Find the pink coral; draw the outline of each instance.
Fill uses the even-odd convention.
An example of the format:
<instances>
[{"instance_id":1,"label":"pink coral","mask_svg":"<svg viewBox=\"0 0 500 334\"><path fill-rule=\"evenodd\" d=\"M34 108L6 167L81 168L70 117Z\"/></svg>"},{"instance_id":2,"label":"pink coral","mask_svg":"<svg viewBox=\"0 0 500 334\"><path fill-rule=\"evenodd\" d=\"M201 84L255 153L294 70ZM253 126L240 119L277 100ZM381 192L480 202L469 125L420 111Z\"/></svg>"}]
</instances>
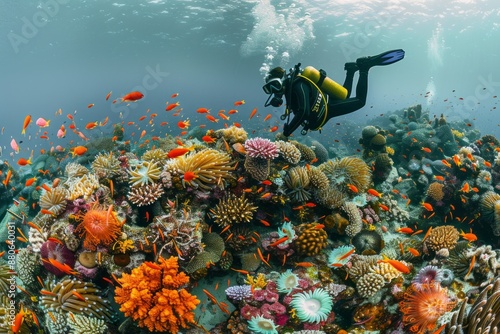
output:
<instances>
[{"instance_id":1,"label":"pink coral","mask_svg":"<svg viewBox=\"0 0 500 334\"><path fill-rule=\"evenodd\" d=\"M257 137L246 140L244 146L248 156L252 158L260 158L268 160L275 158L279 155L278 150L276 145L268 139L260 138L262 137Z\"/></svg>"}]
</instances>

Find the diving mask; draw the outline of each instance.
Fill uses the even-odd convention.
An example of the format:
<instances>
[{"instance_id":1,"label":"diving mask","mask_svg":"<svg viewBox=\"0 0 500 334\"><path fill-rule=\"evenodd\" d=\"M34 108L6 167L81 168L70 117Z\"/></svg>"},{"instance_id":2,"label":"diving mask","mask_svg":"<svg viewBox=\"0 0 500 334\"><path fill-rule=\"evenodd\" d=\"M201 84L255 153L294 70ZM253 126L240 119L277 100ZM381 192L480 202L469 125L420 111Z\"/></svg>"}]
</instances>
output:
<instances>
[{"instance_id":1,"label":"diving mask","mask_svg":"<svg viewBox=\"0 0 500 334\"><path fill-rule=\"evenodd\" d=\"M273 94L282 93L283 86L283 82L281 78L273 78L268 80L264 86L262 87L265 93L268 94Z\"/></svg>"}]
</instances>

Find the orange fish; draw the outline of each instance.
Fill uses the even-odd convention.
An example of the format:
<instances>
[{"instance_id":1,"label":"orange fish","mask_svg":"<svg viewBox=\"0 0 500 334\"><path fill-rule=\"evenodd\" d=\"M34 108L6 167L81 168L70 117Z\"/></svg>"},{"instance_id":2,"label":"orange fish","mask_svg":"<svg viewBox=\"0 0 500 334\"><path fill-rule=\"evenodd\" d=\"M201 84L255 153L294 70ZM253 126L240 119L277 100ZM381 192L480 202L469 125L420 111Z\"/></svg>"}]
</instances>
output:
<instances>
[{"instance_id":1,"label":"orange fish","mask_svg":"<svg viewBox=\"0 0 500 334\"><path fill-rule=\"evenodd\" d=\"M395 231L397 232L406 234L410 234L414 233L413 229L412 229L409 227L402 227L404 228L400 228Z\"/></svg>"},{"instance_id":2,"label":"orange fish","mask_svg":"<svg viewBox=\"0 0 500 334\"><path fill-rule=\"evenodd\" d=\"M231 118L229 117L223 113L221 112L219 112L218 115L219 117L227 121L228 120Z\"/></svg>"},{"instance_id":3,"label":"orange fish","mask_svg":"<svg viewBox=\"0 0 500 334\"><path fill-rule=\"evenodd\" d=\"M389 211L389 207L383 204L379 204L380 209L382 209L384 211Z\"/></svg>"},{"instance_id":4,"label":"orange fish","mask_svg":"<svg viewBox=\"0 0 500 334\"><path fill-rule=\"evenodd\" d=\"M142 139L146 134L146 130L144 130L141 132L140 139Z\"/></svg>"},{"instance_id":5,"label":"orange fish","mask_svg":"<svg viewBox=\"0 0 500 334\"><path fill-rule=\"evenodd\" d=\"M273 115L269 114L265 116L267 117L264 118L264 122L265 121L269 120L272 116Z\"/></svg>"},{"instance_id":6,"label":"orange fish","mask_svg":"<svg viewBox=\"0 0 500 334\"><path fill-rule=\"evenodd\" d=\"M420 203L422 204L422 207L428 211L433 211L433 208L431 204L424 202Z\"/></svg>"},{"instance_id":7,"label":"orange fish","mask_svg":"<svg viewBox=\"0 0 500 334\"><path fill-rule=\"evenodd\" d=\"M196 111L196 112L201 114L205 113L209 113L210 110L206 108L205 108L201 107L203 108L198 108Z\"/></svg>"},{"instance_id":8,"label":"orange fish","mask_svg":"<svg viewBox=\"0 0 500 334\"><path fill-rule=\"evenodd\" d=\"M451 165L446 159L442 159L441 161L446 167L451 168Z\"/></svg>"},{"instance_id":9,"label":"orange fish","mask_svg":"<svg viewBox=\"0 0 500 334\"><path fill-rule=\"evenodd\" d=\"M246 154L246 149L245 149L243 144L239 143L236 143L232 145L232 148L237 152L244 155Z\"/></svg>"},{"instance_id":10,"label":"orange fish","mask_svg":"<svg viewBox=\"0 0 500 334\"><path fill-rule=\"evenodd\" d=\"M453 158L452 156L454 162L456 166L461 166L460 156L459 158L459 156L455 154L454 156L453 154Z\"/></svg>"},{"instance_id":11,"label":"orange fish","mask_svg":"<svg viewBox=\"0 0 500 334\"><path fill-rule=\"evenodd\" d=\"M238 110L234 109L230 109L228 112L229 116L230 115L234 114L238 112Z\"/></svg>"},{"instance_id":12,"label":"orange fish","mask_svg":"<svg viewBox=\"0 0 500 334\"><path fill-rule=\"evenodd\" d=\"M484 161L484 165L488 168L491 168L492 166L492 164L490 162L486 161Z\"/></svg>"},{"instance_id":13,"label":"orange fish","mask_svg":"<svg viewBox=\"0 0 500 334\"><path fill-rule=\"evenodd\" d=\"M214 116L210 115L206 115L207 120L209 120L211 122L216 122L216 124L219 120L220 119L216 119Z\"/></svg>"},{"instance_id":14,"label":"orange fish","mask_svg":"<svg viewBox=\"0 0 500 334\"><path fill-rule=\"evenodd\" d=\"M373 189L368 189L368 191L367 191L370 195L375 196L381 198L382 196L382 194L381 194L377 191Z\"/></svg>"},{"instance_id":15,"label":"orange fish","mask_svg":"<svg viewBox=\"0 0 500 334\"><path fill-rule=\"evenodd\" d=\"M404 274L409 274L410 272L410 270L408 266L402 262L401 261L389 259L386 255L383 255L383 260L378 260L377 263L384 262L389 264L399 271Z\"/></svg>"},{"instance_id":16,"label":"orange fish","mask_svg":"<svg viewBox=\"0 0 500 334\"><path fill-rule=\"evenodd\" d=\"M269 132L273 132L277 131L279 127L278 126L274 126L270 128Z\"/></svg>"},{"instance_id":17,"label":"orange fish","mask_svg":"<svg viewBox=\"0 0 500 334\"><path fill-rule=\"evenodd\" d=\"M192 146L188 148L181 147L179 148L175 148L171 150L167 153L167 156L172 159L183 155L189 152L194 150L194 146Z\"/></svg>"},{"instance_id":18,"label":"orange fish","mask_svg":"<svg viewBox=\"0 0 500 334\"><path fill-rule=\"evenodd\" d=\"M466 233L463 231L461 231L460 236L465 239L471 242L477 241L477 237L473 232L472 234L472 229L470 229L470 233Z\"/></svg>"},{"instance_id":19,"label":"orange fish","mask_svg":"<svg viewBox=\"0 0 500 334\"><path fill-rule=\"evenodd\" d=\"M121 102L135 102L143 98L144 96L141 92L137 91L134 91L127 94L121 98Z\"/></svg>"},{"instance_id":20,"label":"orange fish","mask_svg":"<svg viewBox=\"0 0 500 334\"><path fill-rule=\"evenodd\" d=\"M351 184L347 184L347 185L351 192L352 191L354 193L358 193L358 188L355 186Z\"/></svg>"},{"instance_id":21,"label":"orange fish","mask_svg":"<svg viewBox=\"0 0 500 334\"><path fill-rule=\"evenodd\" d=\"M25 131L29 124L32 122L31 115L27 115L24 120L23 125L22 134L25 134Z\"/></svg>"},{"instance_id":22,"label":"orange fish","mask_svg":"<svg viewBox=\"0 0 500 334\"><path fill-rule=\"evenodd\" d=\"M195 179L196 177L197 179L197 175L194 172L190 171L186 171L184 174L183 179L188 182L189 182Z\"/></svg>"},{"instance_id":23,"label":"orange fish","mask_svg":"<svg viewBox=\"0 0 500 334\"><path fill-rule=\"evenodd\" d=\"M180 93L175 93L171 95L171 98L176 98L179 94Z\"/></svg>"},{"instance_id":24,"label":"orange fish","mask_svg":"<svg viewBox=\"0 0 500 334\"><path fill-rule=\"evenodd\" d=\"M19 164L17 165L24 166L30 164L31 164L31 158L27 160L25 158L21 158L19 159L18 159L17 163Z\"/></svg>"},{"instance_id":25,"label":"orange fish","mask_svg":"<svg viewBox=\"0 0 500 334\"><path fill-rule=\"evenodd\" d=\"M469 275L471 274L472 270L474 267L476 259L476 255L473 255L469 268L469 269L465 276L463 277L465 278Z\"/></svg>"},{"instance_id":26,"label":"orange fish","mask_svg":"<svg viewBox=\"0 0 500 334\"><path fill-rule=\"evenodd\" d=\"M339 261L343 260L347 258L355 252L355 248L353 248L347 252L339 258L338 257L338 261Z\"/></svg>"},{"instance_id":27,"label":"orange fish","mask_svg":"<svg viewBox=\"0 0 500 334\"><path fill-rule=\"evenodd\" d=\"M421 150L427 153L431 153L431 149L427 147L423 147Z\"/></svg>"},{"instance_id":28,"label":"orange fish","mask_svg":"<svg viewBox=\"0 0 500 334\"><path fill-rule=\"evenodd\" d=\"M240 106L244 104L245 104L245 100L242 100L234 102L234 106Z\"/></svg>"},{"instance_id":29,"label":"orange fish","mask_svg":"<svg viewBox=\"0 0 500 334\"><path fill-rule=\"evenodd\" d=\"M108 101L112 93L112 91L111 91L106 95L105 100Z\"/></svg>"},{"instance_id":30,"label":"orange fish","mask_svg":"<svg viewBox=\"0 0 500 334\"><path fill-rule=\"evenodd\" d=\"M190 122L188 118L186 121L179 121L178 124L177 124L180 129L188 129L190 125Z\"/></svg>"},{"instance_id":31,"label":"orange fish","mask_svg":"<svg viewBox=\"0 0 500 334\"><path fill-rule=\"evenodd\" d=\"M140 117L139 120L140 121L144 120L146 117L145 115L144 115Z\"/></svg>"},{"instance_id":32,"label":"orange fish","mask_svg":"<svg viewBox=\"0 0 500 334\"><path fill-rule=\"evenodd\" d=\"M37 179L36 177L31 177L33 178L28 179L25 184L26 187L28 187L32 185Z\"/></svg>"},{"instance_id":33,"label":"orange fish","mask_svg":"<svg viewBox=\"0 0 500 334\"><path fill-rule=\"evenodd\" d=\"M257 112L257 108L254 108L251 113L249 117L249 119L252 119L255 115Z\"/></svg>"},{"instance_id":34,"label":"orange fish","mask_svg":"<svg viewBox=\"0 0 500 334\"><path fill-rule=\"evenodd\" d=\"M98 121L94 121L96 122L91 122L86 125L85 127L88 131L89 130L93 129L98 126Z\"/></svg>"},{"instance_id":35,"label":"orange fish","mask_svg":"<svg viewBox=\"0 0 500 334\"><path fill-rule=\"evenodd\" d=\"M74 157L76 155L80 156L86 153L87 152L87 148L84 146L77 146L73 148L72 149L72 156Z\"/></svg>"},{"instance_id":36,"label":"orange fish","mask_svg":"<svg viewBox=\"0 0 500 334\"><path fill-rule=\"evenodd\" d=\"M297 267L302 267L306 268L314 266L314 264L310 262L296 262L295 265Z\"/></svg>"},{"instance_id":37,"label":"orange fish","mask_svg":"<svg viewBox=\"0 0 500 334\"><path fill-rule=\"evenodd\" d=\"M26 314L24 311L22 304L20 310L16 315L12 324L11 328L13 333L18 333L20 330Z\"/></svg>"},{"instance_id":38,"label":"orange fish","mask_svg":"<svg viewBox=\"0 0 500 334\"><path fill-rule=\"evenodd\" d=\"M166 111L170 111L174 109L175 108L181 104L179 102L175 102L177 103L167 105L166 110Z\"/></svg>"},{"instance_id":39,"label":"orange fish","mask_svg":"<svg viewBox=\"0 0 500 334\"><path fill-rule=\"evenodd\" d=\"M90 104L88 104L87 108L89 108L89 109L93 107L95 105L92 103Z\"/></svg>"},{"instance_id":40,"label":"orange fish","mask_svg":"<svg viewBox=\"0 0 500 334\"><path fill-rule=\"evenodd\" d=\"M413 248L409 247L408 248L407 250L408 250L412 255L416 257L420 256L420 255L419 251Z\"/></svg>"},{"instance_id":41,"label":"orange fish","mask_svg":"<svg viewBox=\"0 0 500 334\"><path fill-rule=\"evenodd\" d=\"M459 191L466 193L468 193L470 191L470 187L468 183L469 182L465 182L463 186Z\"/></svg>"},{"instance_id":42,"label":"orange fish","mask_svg":"<svg viewBox=\"0 0 500 334\"><path fill-rule=\"evenodd\" d=\"M215 143L215 139L212 137L208 135L206 135L202 137L202 141L206 143Z\"/></svg>"}]
</instances>

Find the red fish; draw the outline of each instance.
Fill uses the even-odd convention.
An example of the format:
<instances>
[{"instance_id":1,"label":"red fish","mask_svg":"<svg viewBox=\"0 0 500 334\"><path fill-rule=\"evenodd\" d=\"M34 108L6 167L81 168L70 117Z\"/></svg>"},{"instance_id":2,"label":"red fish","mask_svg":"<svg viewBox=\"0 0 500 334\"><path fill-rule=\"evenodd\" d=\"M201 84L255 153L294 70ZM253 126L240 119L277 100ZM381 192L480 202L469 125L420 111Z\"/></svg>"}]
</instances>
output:
<instances>
[{"instance_id":1,"label":"red fish","mask_svg":"<svg viewBox=\"0 0 500 334\"><path fill-rule=\"evenodd\" d=\"M183 155L189 152L190 151L194 150L194 146L192 146L188 148L180 147L182 148L175 148L171 150L167 153L167 156L172 159Z\"/></svg>"},{"instance_id":2,"label":"red fish","mask_svg":"<svg viewBox=\"0 0 500 334\"><path fill-rule=\"evenodd\" d=\"M166 111L170 111L174 109L175 108L181 104L179 102L175 102L177 103L167 105L166 110Z\"/></svg>"},{"instance_id":3,"label":"red fish","mask_svg":"<svg viewBox=\"0 0 500 334\"><path fill-rule=\"evenodd\" d=\"M244 104L245 104L245 100L242 100L234 102L234 106L240 106Z\"/></svg>"},{"instance_id":4,"label":"red fish","mask_svg":"<svg viewBox=\"0 0 500 334\"><path fill-rule=\"evenodd\" d=\"M122 97L121 100L123 102L135 102L143 98L144 96L141 92L137 91L132 91L134 92L131 92Z\"/></svg>"},{"instance_id":5,"label":"red fish","mask_svg":"<svg viewBox=\"0 0 500 334\"><path fill-rule=\"evenodd\" d=\"M217 123L219 120L214 117L215 116L210 115L206 115L207 120L211 121L209 122L213 122Z\"/></svg>"},{"instance_id":6,"label":"red fish","mask_svg":"<svg viewBox=\"0 0 500 334\"><path fill-rule=\"evenodd\" d=\"M188 129L190 125L190 123L189 119L185 121L179 121L177 124L180 129Z\"/></svg>"},{"instance_id":7,"label":"red fish","mask_svg":"<svg viewBox=\"0 0 500 334\"><path fill-rule=\"evenodd\" d=\"M251 119L255 116L257 112L257 108L254 108L251 113L249 117L249 119Z\"/></svg>"},{"instance_id":8,"label":"red fish","mask_svg":"<svg viewBox=\"0 0 500 334\"><path fill-rule=\"evenodd\" d=\"M17 165L24 166L30 164L31 164L31 159L26 160L25 158L20 158L17 163L19 164Z\"/></svg>"},{"instance_id":9,"label":"red fish","mask_svg":"<svg viewBox=\"0 0 500 334\"><path fill-rule=\"evenodd\" d=\"M195 179L198 176L192 171L186 171L184 174L183 179L188 182L189 182Z\"/></svg>"},{"instance_id":10,"label":"red fish","mask_svg":"<svg viewBox=\"0 0 500 334\"><path fill-rule=\"evenodd\" d=\"M198 108L196 111L196 112L201 114L205 113L209 113L210 110L206 108L205 108L201 107L203 108Z\"/></svg>"},{"instance_id":11,"label":"red fish","mask_svg":"<svg viewBox=\"0 0 500 334\"><path fill-rule=\"evenodd\" d=\"M381 196L382 198L382 194L381 194L377 191L373 189L368 189L368 191L367 191L369 194L380 198Z\"/></svg>"},{"instance_id":12,"label":"red fish","mask_svg":"<svg viewBox=\"0 0 500 334\"><path fill-rule=\"evenodd\" d=\"M111 91L106 95L105 100L108 101L112 93L112 91Z\"/></svg>"}]
</instances>

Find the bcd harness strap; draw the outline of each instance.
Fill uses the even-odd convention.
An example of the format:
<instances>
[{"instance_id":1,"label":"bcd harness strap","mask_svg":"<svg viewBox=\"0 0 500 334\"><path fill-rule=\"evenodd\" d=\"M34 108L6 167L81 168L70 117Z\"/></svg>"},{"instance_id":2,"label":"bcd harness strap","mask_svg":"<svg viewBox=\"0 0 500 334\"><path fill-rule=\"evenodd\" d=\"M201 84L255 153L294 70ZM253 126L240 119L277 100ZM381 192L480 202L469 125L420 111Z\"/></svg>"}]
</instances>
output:
<instances>
[{"instance_id":1,"label":"bcd harness strap","mask_svg":"<svg viewBox=\"0 0 500 334\"><path fill-rule=\"evenodd\" d=\"M322 70L321 69L321 74L320 79L317 84L315 83L310 79L300 74L296 76L303 78L310 83L316 88L320 95L325 107L325 112L324 110L323 118L319 126L311 130L321 130L322 127L326 122L328 114L328 102L326 97L325 99L325 95L322 91L318 86L320 86L326 76L323 76L324 71Z\"/></svg>"}]
</instances>

